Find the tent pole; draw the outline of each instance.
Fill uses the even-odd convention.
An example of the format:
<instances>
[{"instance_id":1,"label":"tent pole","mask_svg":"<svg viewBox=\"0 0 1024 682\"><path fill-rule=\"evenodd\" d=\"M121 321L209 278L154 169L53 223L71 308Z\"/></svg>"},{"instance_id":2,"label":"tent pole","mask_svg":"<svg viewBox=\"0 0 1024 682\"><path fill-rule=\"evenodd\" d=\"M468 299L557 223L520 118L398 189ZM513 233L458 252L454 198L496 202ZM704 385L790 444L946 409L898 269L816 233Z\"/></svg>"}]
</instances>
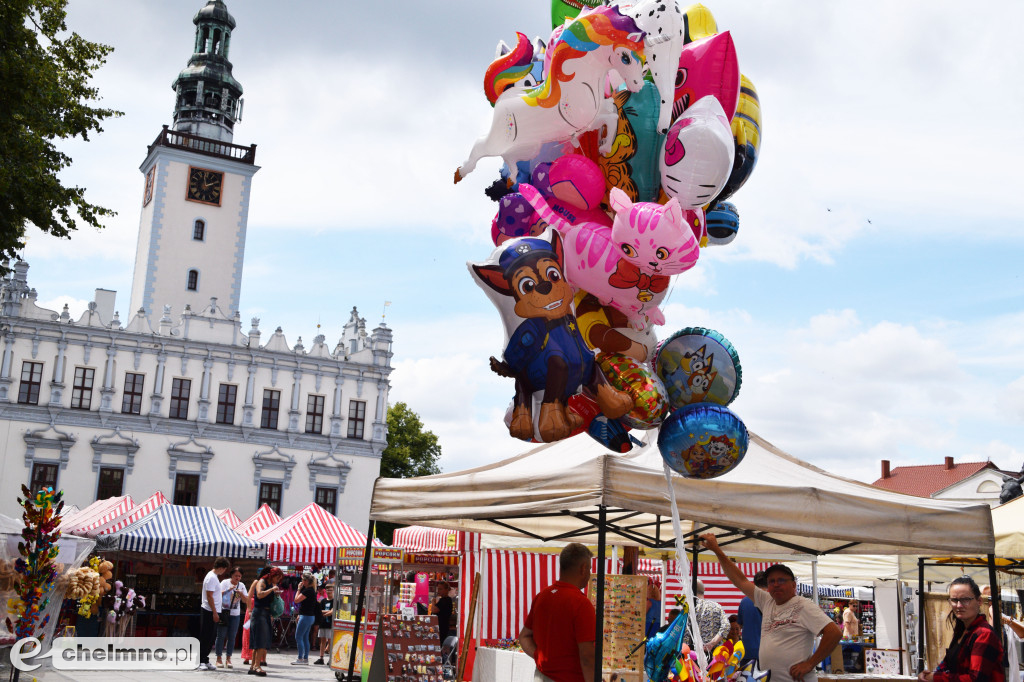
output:
<instances>
[{"instance_id":1,"label":"tent pole","mask_svg":"<svg viewBox=\"0 0 1024 682\"><path fill-rule=\"evenodd\" d=\"M692 569L691 576L691 583L692 593L696 595L697 589L699 566L699 559L700 545L699 538L695 538L693 544L691 564Z\"/></svg>"},{"instance_id":2,"label":"tent pole","mask_svg":"<svg viewBox=\"0 0 1024 682\"><path fill-rule=\"evenodd\" d=\"M998 583L994 554L987 554L987 559L991 597L991 611L993 627L999 635L1003 648L1004 652L1007 651L1007 640L1005 628L1002 623L1001 602L1001 589ZM1004 679L1007 678L1004 667Z\"/></svg>"},{"instance_id":3,"label":"tent pole","mask_svg":"<svg viewBox=\"0 0 1024 682\"><path fill-rule=\"evenodd\" d=\"M596 597L596 626L594 672L593 680L597 682L602 679L604 612L605 551L606 527L606 509L605 505L599 505L598 551L598 566L595 599Z\"/></svg>"},{"instance_id":4,"label":"tent pole","mask_svg":"<svg viewBox=\"0 0 1024 682\"><path fill-rule=\"evenodd\" d=\"M923 556L918 558L918 640L917 647L918 655L917 672L920 673L925 669L925 617L924 608L925 602L924 569L925 565Z\"/></svg>"},{"instance_id":5,"label":"tent pole","mask_svg":"<svg viewBox=\"0 0 1024 682\"><path fill-rule=\"evenodd\" d=\"M359 596L357 602L357 606L348 672L348 679L352 681L357 654L360 648L359 644L360 627L369 574L375 525L375 521L371 519L368 527L366 544L364 554Z\"/></svg>"},{"instance_id":6,"label":"tent pole","mask_svg":"<svg viewBox=\"0 0 1024 682\"><path fill-rule=\"evenodd\" d=\"M813 600L816 605L820 606L820 601L818 585L818 558L815 556L812 560L812 578Z\"/></svg>"}]
</instances>

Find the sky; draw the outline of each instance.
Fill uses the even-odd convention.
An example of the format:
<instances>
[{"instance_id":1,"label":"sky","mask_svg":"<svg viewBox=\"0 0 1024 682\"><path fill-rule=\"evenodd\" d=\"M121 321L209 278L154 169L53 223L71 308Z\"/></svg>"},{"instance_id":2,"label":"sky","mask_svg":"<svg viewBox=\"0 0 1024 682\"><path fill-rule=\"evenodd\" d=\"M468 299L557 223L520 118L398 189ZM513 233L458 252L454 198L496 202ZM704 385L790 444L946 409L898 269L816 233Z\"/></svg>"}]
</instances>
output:
<instances>
[{"instance_id":1,"label":"sky","mask_svg":"<svg viewBox=\"0 0 1024 682\"><path fill-rule=\"evenodd\" d=\"M1024 466L1024 206L1018 112L1024 111L1024 53L1016 47L1024 4L1010 0L966 5L942 0L802 2L707 2L721 30L731 30L742 70L758 89L763 117L763 139L757 169L731 200L740 211L740 234L729 246L705 248L696 267L674 279L659 338L691 325L716 329L738 350L744 380L731 408L754 434L830 472L869 482L878 478L882 458L895 466L988 460L1015 472ZM290 345L321 333L336 341L353 305L373 329L385 314L395 338L390 400L406 402L439 438L445 472L492 462L527 449L501 423L514 385L488 371L487 358L503 351L504 333L498 312L471 279L464 264L488 258L494 205L481 191L496 178L501 162L487 158L457 187L451 177L492 118L481 83L498 41L550 33L550 6L544 0L353 3L228 0L237 24L230 46L234 73L245 89L244 119L235 127L235 144L257 144L257 172L251 197L241 303L242 320L260 316L264 330L281 326ZM147 145L172 118L172 82L190 57L198 0L139 3L69 0L68 28L116 49L94 79L106 105L125 112L96 136L62 145L75 161L63 179L88 188L87 199L119 212L99 231L84 226L69 242L31 231L25 255L41 303L82 312L97 287L118 290L117 308L127 322Z\"/></svg>"}]
</instances>

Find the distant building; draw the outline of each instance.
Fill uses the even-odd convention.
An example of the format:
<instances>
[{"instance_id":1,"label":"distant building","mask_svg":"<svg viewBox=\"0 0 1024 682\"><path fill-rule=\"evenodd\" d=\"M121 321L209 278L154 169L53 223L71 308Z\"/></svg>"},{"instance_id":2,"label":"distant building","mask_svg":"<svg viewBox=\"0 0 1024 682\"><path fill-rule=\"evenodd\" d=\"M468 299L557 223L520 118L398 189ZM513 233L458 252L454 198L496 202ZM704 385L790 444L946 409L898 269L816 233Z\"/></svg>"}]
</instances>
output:
<instances>
[{"instance_id":1,"label":"distant building","mask_svg":"<svg viewBox=\"0 0 1024 682\"><path fill-rule=\"evenodd\" d=\"M889 460L881 460L881 477L872 483L876 487L920 497L967 502L983 502L996 507L1005 478L1014 476L1013 472L1004 472L991 462L954 463L953 457L946 457L943 464L907 466L891 468Z\"/></svg>"},{"instance_id":2,"label":"distant building","mask_svg":"<svg viewBox=\"0 0 1024 682\"><path fill-rule=\"evenodd\" d=\"M370 332L354 307L340 339L331 348L321 334L306 348L300 339L291 347L280 328L265 338L257 318L243 331L239 306L249 198L255 173L255 146L233 145L233 128L241 113L241 85L232 77L228 51L235 22L221 0L211 0L195 15L196 39L187 68L177 77L173 128L165 127L148 149L141 168L144 179L140 228L132 290L132 316L125 326L115 308L116 292L100 289L80 319L38 307L25 262L15 264L12 274L0 281L0 447L0 513L15 514L22 484L63 488L66 502L83 507L97 499L128 493L140 501L159 489L177 504L229 507L244 518L264 502L285 515L315 501L359 529L366 524L371 493L386 442L386 413L391 367L392 331L382 322Z\"/></svg>"}]
</instances>

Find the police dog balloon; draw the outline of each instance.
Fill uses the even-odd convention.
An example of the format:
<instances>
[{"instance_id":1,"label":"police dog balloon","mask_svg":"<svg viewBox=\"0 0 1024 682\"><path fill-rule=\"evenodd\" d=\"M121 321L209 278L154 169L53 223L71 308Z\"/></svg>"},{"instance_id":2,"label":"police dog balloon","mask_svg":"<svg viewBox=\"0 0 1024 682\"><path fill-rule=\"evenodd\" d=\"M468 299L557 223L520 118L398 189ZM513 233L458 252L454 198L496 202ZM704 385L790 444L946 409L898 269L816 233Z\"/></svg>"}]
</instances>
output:
<instances>
[{"instance_id":1,"label":"police dog balloon","mask_svg":"<svg viewBox=\"0 0 1024 682\"><path fill-rule=\"evenodd\" d=\"M567 408L568 399L585 387L593 396L603 414L615 420L632 409L633 400L605 383L591 351L581 336L572 306L573 290L564 277L562 243L558 234L549 228L539 237L525 237L509 240L496 249L486 263L468 264L473 276L502 313L507 341L502 361L490 358L491 369L500 375L515 379L515 394L509 429L511 436L524 440L556 441L565 438L582 425L582 417ZM535 398L539 398L539 414L535 414Z\"/></svg>"}]
</instances>

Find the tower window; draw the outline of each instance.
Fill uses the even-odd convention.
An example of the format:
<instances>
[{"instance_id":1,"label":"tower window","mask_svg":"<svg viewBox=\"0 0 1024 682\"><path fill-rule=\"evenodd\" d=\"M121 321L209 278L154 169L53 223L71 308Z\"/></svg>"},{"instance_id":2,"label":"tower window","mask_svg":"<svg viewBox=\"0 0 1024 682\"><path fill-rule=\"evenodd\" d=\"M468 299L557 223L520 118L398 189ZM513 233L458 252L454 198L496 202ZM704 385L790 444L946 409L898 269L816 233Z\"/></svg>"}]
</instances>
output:
<instances>
[{"instance_id":1,"label":"tower window","mask_svg":"<svg viewBox=\"0 0 1024 682\"><path fill-rule=\"evenodd\" d=\"M362 439L364 434L365 413L366 401L356 401L352 400L350 404L348 427L348 438L353 438Z\"/></svg>"},{"instance_id":2,"label":"tower window","mask_svg":"<svg viewBox=\"0 0 1024 682\"><path fill-rule=\"evenodd\" d=\"M25 361L23 365L21 380L19 387L18 403L23 404L30 404L37 405L39 401L39 397L43 364Z\"/></svg>"},{"instance_id":3,"label":"tower window","mask_svg":"<svg viewBox=\"0 0 1024 682\"><path fill-rule=\"evenodd\" d=\"M190 393L191 379L184 379L174 378L172 381L172 388L169 415L170 419L187 419L188 407Z\"/></svg>"},{"instance_id":4,"label":"tower window","mask_svg":"<svg viewBox=\"0 0 1024 682\"><path fill-rule=\"evenodd\" d=\"M187 282L187 289L191 291L198 291L198 282L199 274L197 270L192 269L188 271Z\"/></svg>"},{"instance_id":5,"label":"tower window","mask_svg":"<svg viewBox=\"0 0 1024 682\"><path fill-rule=\"evenodd\" d=\"M194 221L193 232L193 239L199 241L204 241L205 237L205 221L198 219Z\"/></svg>"},{"instance_id":6,"label":"tower window","mask_svg":"<svg viewBox=\"0 0 1024 682\"><path fill-rule=\"evenodd\" d=\"M91 406L95 370L92 368L76 367L75 372L73 389L71 403L71 408L89 410Z\"/></svg>"}]
</instances>

